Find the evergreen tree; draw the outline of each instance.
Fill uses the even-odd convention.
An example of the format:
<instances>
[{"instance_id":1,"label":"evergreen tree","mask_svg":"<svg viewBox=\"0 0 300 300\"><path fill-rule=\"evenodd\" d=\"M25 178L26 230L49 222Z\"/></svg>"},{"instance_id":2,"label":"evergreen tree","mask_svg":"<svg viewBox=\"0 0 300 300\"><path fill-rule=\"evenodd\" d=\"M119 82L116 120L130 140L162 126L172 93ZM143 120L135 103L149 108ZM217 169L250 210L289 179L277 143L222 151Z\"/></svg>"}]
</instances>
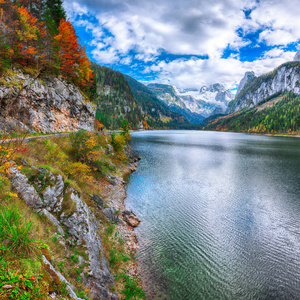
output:
<instances>
[{"instance_id":1,"label":"evergreen tree","mask_svg":"<svg viewBox=\"0 0 300 300\"><path fill-rule=\"evenodd\" d=\"M61 19L65 19L67 18L66 13L63 7L63 1L61 0L46 0L46 9L44 17L46 21L48 26L51 30L52 32L56 33L58 32L57 28L59 27Z\"/></svg>"}]
</instances>

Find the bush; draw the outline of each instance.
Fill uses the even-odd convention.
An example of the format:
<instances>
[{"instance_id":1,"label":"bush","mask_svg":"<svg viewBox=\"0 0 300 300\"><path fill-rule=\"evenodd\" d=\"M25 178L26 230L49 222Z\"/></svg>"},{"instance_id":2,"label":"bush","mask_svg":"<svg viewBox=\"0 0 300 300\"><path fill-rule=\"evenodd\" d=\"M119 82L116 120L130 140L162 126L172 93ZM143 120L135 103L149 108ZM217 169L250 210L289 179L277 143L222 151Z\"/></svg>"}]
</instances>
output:
<instances>
[{"instance_id":1,"label":"bush","mask_svg":"<svg viewBox=\"0 0 300 300\"><path fill-rule=\"evenodd\" d=\"M71 134L70 137L72 148L71 153L72 151L72 155L77 159L75 160L81 161L88 164L92 164L95 161L101 158L102 155L101 150L101 146L97 135L91 132L89 132L82 130L80 130L75 133Z\"/></svg>"},{"instance_id":2,"label":"bush","mask_svg":"<svg viewBox=\"0 0 300 300\"><path fill-rule=\"evenodd\" d=\"M124 288L122 291L122 292L126 297L126 299L147 299L143 290L140 286L137 278L136 277L132 277L124 274L121 275L123 279Z\"/></svg>"},{"instance_id":3,"label":"bush","mask_svg":"<svg viewBox=\"0 0 300 300\"><path fill-rule=\"evenodd\" d=\"M124 147L126 144L126 137L125 139L124 135L117 135L114 133L112 133L111 138L111 144L116 152L121 152L124 148Z\"/></svg>"}]
</instances>

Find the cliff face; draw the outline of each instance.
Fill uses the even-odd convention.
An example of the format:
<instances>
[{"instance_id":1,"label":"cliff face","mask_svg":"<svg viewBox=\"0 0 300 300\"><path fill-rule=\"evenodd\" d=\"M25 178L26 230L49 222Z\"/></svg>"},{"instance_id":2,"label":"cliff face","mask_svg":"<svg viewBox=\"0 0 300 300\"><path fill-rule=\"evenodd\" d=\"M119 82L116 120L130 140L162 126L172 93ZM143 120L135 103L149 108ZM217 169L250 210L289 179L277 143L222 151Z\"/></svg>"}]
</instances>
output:
<instances>
[{"instance_id":1,"label":"cliff face","mask_svg":"<svg viewBox=\"0 0 300 300\"><path fill-rule=\"evenodd\" d=\"M238 89L236 95L237 96L239 94L246 84L251 78L255 77L255 73L252 71L250 72L246 72L244 76L240 82L239 87L238 85Z\"/></svg>"},{"instance_id":2,"label":"cliff face","mask_svg":"<svg viewBox=\"0 0 300 300\"><path fill-rule=\"evenodd\" d=\"M86 280L86 286L91 289L91 293L94 299L118 299L117 295L113 294L109 291L109 287L114 286L114 280L112 275L109 270L108 263L101 243L100 228L99 223L90 209L82 200L79 192L71 188L66 187L62 175L55 176L52 172L49 172L45 169L40 168L37 171L42 180L36 178L35 182L39 186L43 180L45 182L50 180L52 183L39 195L33 185L28 182L28 178L17 169L13 170L12 184L15 189L22 197L30 207L40 214L45 216L57 229L60 234L60 242L65 248L66 255L70 255L68 252L67 244L76 245L83 244L88 254L88 259L84 262L89 268L85 271L89 274ZM66 280L70 294L73 298L78 299L75 294L71 285ZM65 235L66 231L69 234L70 238L66 240ZM63 204L68 200L68 206ZM52 267L54 272L59 273Z\"/></svg>"},{"instance_id":3,"label":"cliff face","mask_svg":"<svg viewBox=\"0 0 300 300\"><path fill-rule=\"evenodd\" d=\"M16 114L19 113L18 119L29 126L33 130L44 133L63 132L67 132L81 129L90 130L94 130L94 123L96 107L85 98L76 86L68 83L59 76L57 78L46 76L42 78L26 74L19 71L14 71L0 80L0 99L3 105L11 101L16 105L14 109Z\"/></svg>"},{"instance_id":4,"label":"cliff face","mask_svg":"<svg viewBox=\"0 0 300 300\"><path fill-rule=\"evenodd\" d=\"M293 91L296 94L300 94L300 69L299 62L290 62L280 66L271 73L254 78L255 77L250 78L234 100L229 103L227 113L231 113L236 111L244 107L251 108L258 104L260 101L277 93Z\"/></svg>"}]
</instances>

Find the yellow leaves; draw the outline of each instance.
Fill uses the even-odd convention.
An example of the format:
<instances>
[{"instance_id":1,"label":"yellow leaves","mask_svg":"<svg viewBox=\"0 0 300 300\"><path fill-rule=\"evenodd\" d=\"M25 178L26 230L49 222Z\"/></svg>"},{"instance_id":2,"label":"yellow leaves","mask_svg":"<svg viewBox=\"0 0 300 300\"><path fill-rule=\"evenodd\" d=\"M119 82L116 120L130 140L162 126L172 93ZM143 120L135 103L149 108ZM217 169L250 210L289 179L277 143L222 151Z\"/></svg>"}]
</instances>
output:
<instances>
[{"instance_id":1,"label":"yellow leaves","mask_svg":"<svg viewBox=\"0 0 300 300\"><path fill-rule=\"evenodd\" d=\"M16 168L16 165L14 161L13 161L15 158L15 152L18 150L9 147L5 147L4 145L2 146L0 146L0 173L2 173L10 175L12 170L12 169Z\"/></svg>"},{"instance_id":2,"label":"yellow leaves","mask_svg":"<svg viewBox=\"0 0 300 300\"><path fill-rule=\"evenodd\" d=\"M91 168L85 164L84 164L80 162L76 162L74 163L70 163L70 167L69 172L71 176L84 181L92 181L93 179L92 175L91 174Z\"/></svg>"}]
</instances>

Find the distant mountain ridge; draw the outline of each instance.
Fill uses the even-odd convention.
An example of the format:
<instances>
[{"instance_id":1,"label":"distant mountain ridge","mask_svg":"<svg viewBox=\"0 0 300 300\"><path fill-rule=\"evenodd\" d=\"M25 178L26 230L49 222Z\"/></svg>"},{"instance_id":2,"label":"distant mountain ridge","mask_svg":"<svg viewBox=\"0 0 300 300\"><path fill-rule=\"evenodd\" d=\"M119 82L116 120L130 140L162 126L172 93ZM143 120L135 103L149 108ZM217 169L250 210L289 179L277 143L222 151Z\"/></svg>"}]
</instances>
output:
<instances>
[{"instance_id":1,"label":"distant mountain ridge","mask_svg":"<svg viewBox=\"0 0 300 300\"><path fill-rule=\"evenodd\" d=\"M147 122L150 127L155 128L176 128L190 123L183 115L172 111L162 102L154 95L148 87L129 76L125 74L125 77L131 89L134 96L136 102L141 108L144 115L147 116Z\"/></svg>"},{"instance_id":2,"label":"distant mountain ridge","mask_svg":"<svg viewBox=\"0 0 300 300\"><path fill-rule=\"evenodd\" d=\"M203 124L203 129L208 130L235 131L240 132L263 133L271 133L299 134L300 130L300 63L298 59L300 52L298 52L295 57L294 61L285 63L281 65L269 73L256 77L253 72L247 72L241 81L236 98L229 103L227 111L228 115L224 116L219 115L214 118L207 119Z\"/></svg>"},{"instance_id":3,"label":"distant mountain ridge","mask_svg":"<svg viewBox=\"0 0 300 300\"><path fill-rule=\"evenodd\" d=\"M194 89L189 89L179 90L174 86L162 84L149 84L148 88L163 102L173 111L181 113L192 123L201 123L206 118L216 113L225 113L228 104L234 97L234 95L222 85L218 83L216 83L209 86L202 86L200 90Z\"/></svg>"}]
</instances>

